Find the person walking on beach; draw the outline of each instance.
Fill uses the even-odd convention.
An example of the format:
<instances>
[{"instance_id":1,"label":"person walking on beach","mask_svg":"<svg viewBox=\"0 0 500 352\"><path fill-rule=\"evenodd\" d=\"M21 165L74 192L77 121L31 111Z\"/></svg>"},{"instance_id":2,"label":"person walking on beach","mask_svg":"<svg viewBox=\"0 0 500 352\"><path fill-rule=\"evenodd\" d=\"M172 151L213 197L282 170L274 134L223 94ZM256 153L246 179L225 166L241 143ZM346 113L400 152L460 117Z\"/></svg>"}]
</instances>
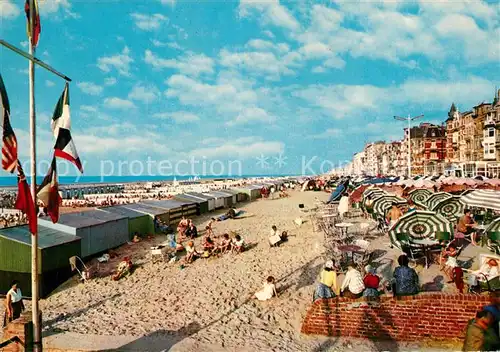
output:
<instances>
[{"instance_id":1,"label":"person walking on beach","mask_svg":"<svg viewBox=\"0 0 500 352\"><path fill-rule=\"evenodd\" d=\"M403 215L402 211L398 208L397 203L393 203L392 206L387 215L387 220L389 223L390 228L392 228L399 218Z\"/></svg>"},{"instance_id":2,"label":"person walking on beach","mask_svg":"<svg viewBox=\"0 0 500 352\"><path fill-rule=\"evenodd\" d=\"M11 284L11 289L7 293L5 300L5 314L3 326L6 327L7 323L20 317L21 313L25 310L24 304L23 303L21 290L18 286L18 281L14 280Z\"/></svg>"}]
</instances>

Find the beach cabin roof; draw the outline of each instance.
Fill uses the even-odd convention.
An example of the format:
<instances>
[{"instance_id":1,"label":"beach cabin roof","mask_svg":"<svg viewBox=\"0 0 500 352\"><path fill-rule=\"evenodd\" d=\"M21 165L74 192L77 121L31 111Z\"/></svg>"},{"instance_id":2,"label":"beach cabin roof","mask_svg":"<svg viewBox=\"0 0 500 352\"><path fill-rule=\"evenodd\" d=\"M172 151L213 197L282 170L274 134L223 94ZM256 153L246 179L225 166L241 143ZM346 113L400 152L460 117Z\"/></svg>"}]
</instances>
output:
<instances>
[{"instance_id":1,"label":"beach cabin roof","mask_svg":"<svg viewBox=\"0 0 500 352\"><path fill-rule=\"evenodd\" d=\"M124 216L130 218L128 219L133 219L146 216L148 215L136 210L130 209L123 205L119 205L117 206L100 207L99 210L109 212L115 214Z\"/></svg>"},{"instance_id":2,"label":"beach cabin roof","mask_svg":"<svg viewBox=\"0 0 500 352\"><path fill-rule=\"evenodd\" d=\"M207 201L207 199L202 198L186 193L181 193L183 194L178 194L174 196L175 200L177 200L183 202L184 200L188 200L192 202L197 204L206 203Z\"/></svg>"},{"instance_id":3,"label":"beach cabin roof","mask_svg":"<svg viewBox=\"0 0 500 352\"><path fill-rule=\"evenodd\" d=\"M58 224L60 224L75 228L79 228L88 227L122 219L126 219L126 216L110 213L99 210L93 210L89 211L74 213L61 214L59 218ZM40 220L51 221L47 218L43 218Z\"/></svg>"},{"instance_id":4,"label":"beach cabin roof","mask_svg":"<svg viewBox=\"0 0 500 352\"><path fill-rule=\"evenodd\" d=\"M62 244L77 241L81 241L79 237L57 230L38 225L38 248L43 249L58 246ZM8 239L28 245L31 245L31 234L28 225L21 225L23 226L18 226L0 229L0 236Z\"/></svg>"},{"instance_id":5,"label":"beach cabin roof","mask_svg":"<svg viewBox=\"0 0 500 352\"><path fill-rule=\"evenodd\" d=\"M124 206L124 207L140 212L154 216L162 215L168 213L168 209L163 208L159 208L152 205L146 204L145 204L141 202L137 203L133 203L125 205Z\"/></svg>"},{"instance_id":6,"label":"beach cabin roof","mask_svg":"<svg viewBox=\"0 0 500 352\"><path fill-rule=\"evenodd\" d=\"M171 200L145 200L141 203L144 203L159 208L171 210L172 209L182 208L185 205L192 204L194 203L184 203L179 201Z\"/></svg>"},{"instance_id":7,"label":"beach cabin roof","mask_svg":"<svg viewBox=\"0 0 500 352\"><path fill-rule=\"evenodd\" d=\"M211 199L215 199L215 197L205 193L191 192L186 193L197 197L200 198L208 200Z\"/></svg>"}]
</instances>

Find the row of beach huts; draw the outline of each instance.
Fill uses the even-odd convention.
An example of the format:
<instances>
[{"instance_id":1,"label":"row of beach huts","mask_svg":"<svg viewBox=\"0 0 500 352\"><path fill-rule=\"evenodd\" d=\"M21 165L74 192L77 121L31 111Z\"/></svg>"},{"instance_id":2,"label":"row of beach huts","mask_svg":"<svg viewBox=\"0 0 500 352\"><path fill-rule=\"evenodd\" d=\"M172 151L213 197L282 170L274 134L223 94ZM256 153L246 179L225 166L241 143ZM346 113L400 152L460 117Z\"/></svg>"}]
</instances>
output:
<instances>
[{"instance_id":1,"label":"row of beach huts","mask_svg":"<svg viewBox=\"0 0 500 352\"><path fill-rule=\"evenodd\" d=\"M249 185L238 188L225 189L203 193L190 192L179 194L168 200L146 200L136 203L105 207L87 211L61 214L58 223L52 223L50 219L40 218L38 226L39 246L39 283L41 297L45 297L58 286L71 276L69 257L78 256L86 260L129 242L135 234L154 234L154 220L158 219L175 229L182 216L190 218L224 208L237 207L239 203L255 200L260 197L262 188L275 186L278 190L282 183L289 184L295 180L285 179ZM27 225L0 229L0 294L6 293L12 280L18 280L25 296L31 296L31 237Z\"/></svg>"}]
</instances>

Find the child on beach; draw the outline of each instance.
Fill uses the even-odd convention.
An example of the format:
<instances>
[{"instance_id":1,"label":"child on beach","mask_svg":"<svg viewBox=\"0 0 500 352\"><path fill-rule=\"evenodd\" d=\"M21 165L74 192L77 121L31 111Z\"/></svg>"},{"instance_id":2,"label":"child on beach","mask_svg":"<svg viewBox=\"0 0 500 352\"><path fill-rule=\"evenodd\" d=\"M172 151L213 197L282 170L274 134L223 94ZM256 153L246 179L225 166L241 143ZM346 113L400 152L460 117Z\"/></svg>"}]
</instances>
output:
<instances>
[{"instance_id":1,"label":"child on beach","mask_svg":"<svg viewBox=\"0 0 500 352\"><path fill-rule=\"evenodd\" d=\"M207 236L204 237L203 247L204 253L204 257L207 257L211 255L214 250L215 252L216 246L214 242L211 237Z\"/></svg>"},{"instance_id":2,"label":"child on beach","mask_svg":"<svg viewBox=\"0 0 500 352\"><path fill-rule=\"evenodd\" d=\"M225 233L222 237L222 239L217 249L220 253L220 254L224 254L226 252L231 249L231 241L229 235L230 234Z\"/></svg>"},{"instance_id":3,"label":"child on beach","mask_svg":"<svg viewBox=\"0 0 500 352\"><path fill-rule=\"evenodd\" d=\"M233 251L237 253L242 253L240 252L244 251L244 245L245 243L241 236L237 234L234 238L233 241L232 245Z\"/></svg>"},{"instance_id":4,"label":"child on beach","mask_svg":"<svg viewBox=\"0 0 500 352\"><path fill-rule=\"evenodd\" d=\"M206 227L206 232L208 236L213 237L214 237L213 227L212 229L212 227L214 222L216 222L216 220L215 218L211 218L211 219L208 223Z\"/></svg>"},{"instance_id":5,"label":"child on beach","mask_svg":"<svg viewBox=\"0 0 500 352\"><path fill-rule=\"evenodd\" d=\"M187 263L191 263L198 257L200 257L200 253L197 252L195 248L194 243L193 241L189 241L185 247L186 252L187 254L185 258L185 262Z\"/></svg>"},{"instance_id":6,"label":"child on beach","mask_svg":"<svg viewBox=\"0 0 500 352\"><path fill-rule=\"evenodd\" d=\"M270 276L269 276L263 286L263 288L259 291L255 293L254 297L259 300L261 301L265 301L270 299L274 296L277 296L275 281L274 277Z\"/></svg>"}]
</instances>

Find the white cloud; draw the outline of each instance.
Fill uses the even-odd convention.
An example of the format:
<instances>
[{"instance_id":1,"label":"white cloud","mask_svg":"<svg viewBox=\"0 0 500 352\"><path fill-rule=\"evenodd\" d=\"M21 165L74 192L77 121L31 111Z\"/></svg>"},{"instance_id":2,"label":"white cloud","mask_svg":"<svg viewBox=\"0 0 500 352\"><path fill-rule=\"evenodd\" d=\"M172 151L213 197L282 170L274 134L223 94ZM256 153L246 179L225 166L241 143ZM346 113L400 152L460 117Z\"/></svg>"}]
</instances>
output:
<instances>
[{"instance_id":1,"label":"white cloud","mask_svg":"<svg viewBox=\"0 0 500 352\"><path fill-rule=\"evenodd\" d=\"M156 69L162 69L166 68L177 69L182 74L197 76L204 73L209 74L213 73L215 64L214 60L202 54L194 54L190 53L176 59L165 59L156 55L150 50L146 50L145 53L144 61Z\"/></svg>"},{"instance_id":2,"label":"white cloud","mask_svg":"<svg viewBox=\"0 0 500 352\"><path fill-rule=\"evenodd\" d=\"M263 34L267 36L268 38L273 39L275 38L274 34L270 31L269 30L265 30L264 32L263 30Z\"/></svg>"},{"instance_id":3,"label":"white cloud","mask_svg":"<svg viewBox=\"0 0 500 352\"><path fill-rule=\"evenodd\" d=\"M192 150L188 153L191 156L213 158L215 157L244 158L256 157L262 155L275 155L284 152L284 145L282 142L272 141L257 141L260 140L253 137L241 138L233 142L225 142L225 143L207 148L200 148Z\"/></svg>"},{"instance_id":4,"label":"white cloud","mask_svg":"<svg viewBox=\"0 0 500 352\"><path fill-rule=\"evenodd\" d=\"M310 138L315 139L322 139L333 138L337 138L341 136L343 132L341 129L333 128L328 128L330 129L326 129L324 132L314 135L310 136Z\"/></svg>"},{"instance_id":5,"label":"white cloud","mask_svg":"<svg viewBox=\"0 0 500 352\"><path fill-rule=\"evenodd\" d=\"M44 1L40 1L38 2L40 9L40 15L43 16L49 15L53 17L53 14L63 11L67 17L70 17L75 19L80 17L79 15L71 11L71 5L69 0L48 0Z\"/></svg>"},{"instance_id":6,"label":"white cloud","mask_svg":"<svg viewBox=\"0 0 500 352\"><path fill-rule=\"evenodd\" d=\"M161 3L167 5L174 6L176 2L176 0L160 0Z\"/></svg>"},{"instance_id":7,"label":"white cloud","mask_svg":"<svg viewBox=\"0 0 500 352\"><path fill-rule=\"evenodd\" d=\"M80 105L80 110L86 112L97 112L97 108L95 106L85 105Z\"/></svg>"},{"instance_id":8,"label":"white cloud","mask_svg":"<svg viewBox=\"0 0 500 352\"><path fill-rule=\"evenodd\" d=\"M253 14L259 14L264 24L270 24L290 30L295 31L300 30L300 25L299 23L285 6L281 5L278 0L240 0L239 11L240 17L248 17Z\"/></svg>"},{"instance_id":9,"label":"white cloud","mask_svg":"<svg viewBox=\"0 0 500 352\"><path fill-rule=\"evenodd\" d=\"M190 123L200 121L200 118L195 114L188 112L179 111L175 112L169 112L157 113L153 114L153 117L160 119L169 119L173 120L178 123Z\"/></svg>"},{"instance_id":10,"label":"white cloud","mask_svg":"<svg viewBox=\"0 0 500 352\"><path fill-rule=\"evenodd\" d=\"M20 43L21 47L26 48L28 47L29 42L27 41L23 41L21 42Z\"/></svg>"},{"instance_id":11,"label":"white cloud","mask_svg":"<svg viewBox=\"0 0 500 352\"><path fill-rule=\"evenodd\" d=\"M12 19L17 17L21 12L20 8L9 0L2 0L4 1L0 1L0 18L3 19Z\"/></svg>"},{"instance_id":12,"label":"white cloud","mask_svg":"<svg viewBox=\"0 0 500 352\"><path fill-rule=\"evenodd\" d=\"M117 79L114 77L107 77L106 79L105 77L104 84L107 86L112 86L116 84L117 83Z\"/></svg>"},{"instance_id":13,"label":"white cloud","mask_svg":"<svg viewBox=\"0 0 500 352\"><path fill-rule=\"evenodd\" d=\"M157 87L153 85L146 86L139 83L134 86L131 91L128 95L128 98L133 100L140 101L147 104L151 103L155 101L159 98L160 93Z\"/></svg>"},{"instance_id":14,"label":"white cloud","mask_svg":"<svg viewBox=\"0 0 500 352\"><path fill-rule=\"evenodd\" d=\"M242 110L235 119L230 121L225 124L231 126L243 124L254 123L263 123L267 124L271 123L275 121L275 117L271 115L265 110L261 108L257 107L250 107Z\"/></svg>"},{"instance_id":15,"label":"white cloud","mask_svg":"<svg viewBox=\"0 0 500 352\"><path fill-rule=\"evenodd\" d=\"M96 96L100 95L103 91L103 87L91 82L80 82L76 84L80 89L83 92L87 94Z\"/></svg>"},{"instance_id":16,"label":"white cloud","mask_svg":"<svg viewBox=\"0 0 500 352\"><path fill-rule=\"evenodd\" d=\"M137 107L136 106L132 101L115 97L109 97L111 98L106 98L104 101L104 105L108 108L112 109L121 110L135 109Z\"/></svg>"},{"instance_id":17,"label":"white cloud","mask_svg":"<svg viewBox=\"0 0 500 352\"><path fill-rule=\"evenodd\" d=\"M137 13L133 13L129 16L131 16L137 28L146 31L152 31L157 30L161 27L162 23L167 21L167 17L160 14L155 14L149 15Z\"/></svg>"},{"instance_id":18,"label":"white cloud","mask_svg":"<svg viewBox=\"0 0 500 352\"><path fill-rule=\"evenodd\" d=\"M50 80L46 80L45 83L45 84L47 87L51 87L55 86L55 83L54 82Z\"/></svg>"},{"instance_id":19,"label":"white cloud","mask_svg":"<svg viewBox=\"0 0 500 352\"><path fill-rule=\"evenodd\" d=\"M122 53L111 56L98 58L97 66L104 72L110 72L114 67L120 75L130 76L130 64L135 61L130 57L130 52L129 48L125 46Z\"/></svg>"}]
</instances>

